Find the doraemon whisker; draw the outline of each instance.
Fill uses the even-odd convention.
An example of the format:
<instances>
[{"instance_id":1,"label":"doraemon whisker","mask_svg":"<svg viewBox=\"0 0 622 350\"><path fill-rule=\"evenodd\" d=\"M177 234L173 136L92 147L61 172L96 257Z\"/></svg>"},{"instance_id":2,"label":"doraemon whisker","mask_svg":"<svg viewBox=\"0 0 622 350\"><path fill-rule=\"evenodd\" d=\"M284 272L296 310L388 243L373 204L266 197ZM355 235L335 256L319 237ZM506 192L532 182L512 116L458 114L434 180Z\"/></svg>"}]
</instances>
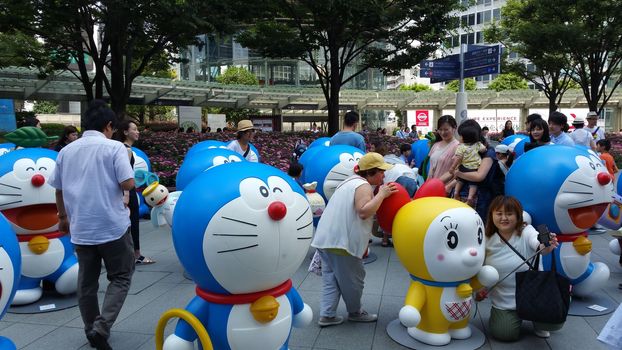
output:
<instances>
[{"instance_id":1,"label":"doraemon whisker","mask_svg":"<svg viewBox=\"0 0 622 350\"><path fill-rule=\"evenodd\" d=\"M8 187L19 190L21 190L21 188L16 186L8 185L9 184L0 183L0 185Z\"/></svg>"},{"instance_id":2,"label":"doraemon whisker","mask_svg":"<svg viewBox=\"0 0 622 350\"><path fill-rule=\"evenodd\" d=\"M446 226L443 227L447 230L448 230L450 229Z\"/></svg>"},{"instance_id":3,"label":"doraemon whisker","mask_svg":"<svg viewBox=\"0 0 622 350\"><path fill-rule=\"evenodd\" d=\"M330 181L341 181L345 179L347 177L342 177L344 178L326 178L325 181L327 180Z\"/></svg>"},{"instance_id":4,"label":"doraemon whisker","mask_svg":"<svg viewBox=\"0 0 622 350\"><path fill-rule=\"evenodd\" d=\"M342 175L346 177L346 178L350 176L351 175L335 171L330 172L332 173Z\"/></svg>"},{"instance_id":5,"label":"doraemon whisker","mask_svg":"<svg viewBox=\"0 0 622 350\"><path fill-rule=\"evenodd\" d=\"M298 230L298 231L307 227L313 223L311 222L306 225L296 229Z\"/></svg>"},{"instance_id":6,"label":"doraemon whisker","mask_svg":"<svg viewBox=\"0 0 622 350\"><path fill-rule=\"evenodd\" d=\"M593 193L591 192L586 192L570 191L563 191L563 193L569 193L580 194L593 195Z\"/></svg>"},{"instance_id":7,"label":"doraemon whisker","mask_svg":"<svg viewBox=\"0 0 622 350\"><path fill-rule=\"evenodd\" d=\"M4 193L0 193L0 196L23 196L20 194L16 194Z\"/></svg>"},{"instance_id":8,"label":"doraemon whisker","mask_svg":"<svg viewBox=\"0 0 622 350\"><path fill-rule=\"evenodd\" d=\"M224 253L236 251L241 250L247 249L255 247L259 246L257 245L259 244L254 244L249 246L238 248L227 250L219 251L216 253Z\"/></svg>"},{"instance_id":9,"label":"doraemon whisker","mask_svg":"<svg viewBox=\"0 0 622 350\"><path fill-rule=\"evenodd\" d=\"M310 209L310 208L308 205L306 209L296 220L296 221L300 220Z\"/></svg>"},{"instance_id":10,"label":"doraemon whisker","mask_svg":"<svg viewBox=\"0 0 622 350\"><path fill-rule=\"evenodd\" d=\"M251 223L235 219L222 216L222 218L228 220L236 222L241 223L252 226L256 227L258 225Z\"/></svg>"},{"instance_id":11,"label":"doraemon whisker","mask_svg":"<svg viewBox=\"0 0 622 350\"><path fill-rule=\"evenodd\" d=\"M212 235L215 236L219 236L236 237L258 237L258 235L256 234L216 234L216 233Z\"/></svg>"},{"instance_id":12,"label":"doraemon whisker","mask_svg":"<svg viewBox=\"0 0 622 350\"><path fill-rule=\"evenodd\" d=\"M586 200L573 203L568 204L568 206L571 206L584 203L590 202L594 200L595 199L590 199Z\"/></svg>"},{"instance_id":13,"label":"doraemon whisker","mask_svg":"<svg viewBox=\"0 0 622 350\"><path fill-rule=\"evenodd\" d=\"M584 186L591 188L592 188L592 186L587 184L575 181L570 180L569 182L570 182Z\"/></svg>"},{"instance_id":14,"label":"doraemon whisker","mask_svg":"<svg viewBox=\"0 0 622 350\"><path fill-rule=\"evenodd\" d=\"M0 204L0 206L4 206L12 204L14 204L22 202L22 200L18 200L20 201L17 201L5 203Z\"/></svg>"},{"instance_id":15,"label":"doraemon whisker","mask_svg":"<svg viewBox=\"0 0 622 350\"><path fill-rule=\"evenodd\" d=\"M300 240L306 240L314 238L312 237L300 237L296 239Z\"/></svg>"}]
</instances>

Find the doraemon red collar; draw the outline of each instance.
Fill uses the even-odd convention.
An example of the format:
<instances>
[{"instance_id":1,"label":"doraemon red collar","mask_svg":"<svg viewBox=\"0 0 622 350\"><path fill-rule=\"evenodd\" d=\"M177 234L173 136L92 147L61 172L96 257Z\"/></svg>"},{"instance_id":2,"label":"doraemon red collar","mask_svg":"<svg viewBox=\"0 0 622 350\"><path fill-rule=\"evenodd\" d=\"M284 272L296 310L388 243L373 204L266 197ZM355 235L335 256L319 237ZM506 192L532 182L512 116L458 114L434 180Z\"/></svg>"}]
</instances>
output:
<instances>
[{"instance_id":1,"label":"doraemon red collar","mask_svg":"<svg viewBox=\"0 0 622 350\"><path fill-rule=\"evenodd\" d=\"M30 234L26 235L18 234L17 237L19 242L28 242L35 237L40 236L42 236L48 239L53 239L62 237L66 235L68 233L61 233L59 230L51 232L46 233Z\"/></svg>"},{"instance_id":2,"label":"doraemon red collar","mask_svg":"<svg viewBox=\"0 0 622 350\"><path fill-rule=\"evenodd\" d=\"M250 304L264 296L270 295L276 298L287 293L292 287L292 282L290 278L282 284L274 288L263 291L253 293L230 295L219 294L205 291L196 286L196 294L206 301L218 304L227 304L231 305L236 304Z\"/></svg>"}]
</instances>

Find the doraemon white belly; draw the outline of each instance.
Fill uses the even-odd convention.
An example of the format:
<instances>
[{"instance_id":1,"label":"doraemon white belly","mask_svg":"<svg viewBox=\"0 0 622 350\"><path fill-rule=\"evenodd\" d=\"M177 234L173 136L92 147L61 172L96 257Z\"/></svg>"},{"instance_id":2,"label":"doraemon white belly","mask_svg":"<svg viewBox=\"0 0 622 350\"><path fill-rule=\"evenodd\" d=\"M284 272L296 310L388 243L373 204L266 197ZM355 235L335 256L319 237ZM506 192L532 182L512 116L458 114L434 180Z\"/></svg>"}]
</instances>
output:
<instances>
[{"instance_id":1,"label":"doraemon white belly","mask_svg":"<svg viewBox=\"0 0 622 350\"><path fill-rule=\"evenodd\" d=\"M27 277L36 278L41 278L49 275L56 271L62 265L65 254L65 249L59 238L54 238L49 240L49 248L42 254L36 254L31 251L28 246L28 242L19 242L22 259L22 275Z\"/></svg>"},{"instance_id":2,"label":"doraemon white belly","mask_svg":"<svg viewBox=\"0 0 622 350\"><path fill-rule=\"evenodd\" d=\"M439 308L444 318L450 322L457 322L469 317L472 304L472 297L462 298L457 295L455 287L445 287L440 295Z\"/></svg>"},{"instance_id":3,"label":"doraemon white belly","mask_svg":"<svg viewBox=\"0 0 622 350\"><path fill-rule=\"evenodd\" d=\"M563 270L567 276L571 279L575 279L581 276L587 269L590 262L591 252L584 255L579 254L574 247L572 242L564 242L560 244L559 248L560 259Z\"/></svg>"},{"instance_id":4,"label":"doraemon white belly","mask_svg":"<svg viewBox=\"0 0 622 350\"><path fill-rule=\"evenodd\" d=\"M232 307L227 323L227 336L228 342L232 350L262 349L271 350L281 349L286 342L290 332L292 324L292 307L286 294L275 298L280 305L276 318L267 323L260 323L255 320L250 312L250 304L239 304Z\"/></svg>"}]
</instances>

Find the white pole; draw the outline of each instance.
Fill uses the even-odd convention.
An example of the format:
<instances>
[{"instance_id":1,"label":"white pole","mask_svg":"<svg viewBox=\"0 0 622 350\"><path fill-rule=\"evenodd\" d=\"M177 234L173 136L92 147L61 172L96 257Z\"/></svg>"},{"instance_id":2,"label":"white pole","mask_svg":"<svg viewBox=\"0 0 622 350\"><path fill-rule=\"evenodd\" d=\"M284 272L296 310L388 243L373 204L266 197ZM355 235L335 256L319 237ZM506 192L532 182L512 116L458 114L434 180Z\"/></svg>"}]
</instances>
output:
<instances>
[{"instance_id":1,"label":"white pole","mask_svg":"<svg viewBox=\"0 0 622 350\"><path fill-rule=\"evenodd\" d=\"M459 125L468 118L467 115L467 94L464 88L464 53L467 47L466 44L461 44L460 49L460 84L459 91L456 96L456 108L455 117L458 124Z\"/></svg>"}]
</instances>

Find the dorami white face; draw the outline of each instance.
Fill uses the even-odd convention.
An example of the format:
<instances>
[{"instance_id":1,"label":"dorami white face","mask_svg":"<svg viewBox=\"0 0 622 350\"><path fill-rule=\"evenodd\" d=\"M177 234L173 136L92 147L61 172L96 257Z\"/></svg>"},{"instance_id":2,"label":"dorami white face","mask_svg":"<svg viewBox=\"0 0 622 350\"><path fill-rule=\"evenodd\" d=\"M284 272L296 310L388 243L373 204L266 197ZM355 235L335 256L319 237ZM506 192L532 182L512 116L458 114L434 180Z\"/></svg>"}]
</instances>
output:
<instances>
[{"instance_id":1,"label":"dorami white face","mask_svg":"<svg viewBox=\"0 0 622 350\"><path fill-rule=\"evenodd\" d=\"M438 215L430 224L424 240L424 255L427 268L434 281L445 282L450 282L468 279L477 274L483 264L485 256L484 224L474 209L461 207L450 209Z\"/></svg>"},{"instance_id":2,"label":"dorami white face","mask_svg":"<svg viewBox=\"0 0 622 350\"><path fill-rule=\"evenodd\" d=\"M0 209L10 223L17 234L29 234L47 232L56 229L58 223L55 196L55 189L49 185L49 178L55 169L55 161L50 158L44 157L36 160L25 158L19 159L14 163L12 171L7 173L0 177Z\"/></svg>"},{"instance_id":3,"label":"dorami white face","mask_svg":"<svg viewBox=\"0 0 622 350\"><path fill-rule=\"evenodd\" d=\"M362 153L356 152L352 153L341 153L339 156L339 163L333 166L326 176L323 185L323 191L327 199L330 199L339 184L348 177L354 174L354 166L358 164L358 162L363 155Z\"/></svg>"},{"instance_id":4,"label":"dorami white face","mask_svg":"<svg viewBox=\"0 0 622 350\"><path fill-rule=\"evenodd\" d=\"M206 228L203 240L203 252L210 271L219 284L232 293L239 294L265 290L279 285L292 276L306 255L313 234L312 215L309 204L305 197L294 191L284 179L278 176L270 176L266 182L258 178L250 177L240 182L239 187L240 196L226 204L216 212Z\"/></svg>"},{"instance_id":5,"label":"dorami white face","mask_svg":"<svg viewBox=\"0 0 622 350\"><path fill-rule=\"evenodd\" d=\"M555 200L555 218L562 234L572 234L582 232L593 226L598 220L606 209L607 205L613 200L614 193L612 180L600 159L594 152L590 151L589 157L581 155L574 158L578 168L568 176L560 187Z\"/></svg>"}]
</instances>

